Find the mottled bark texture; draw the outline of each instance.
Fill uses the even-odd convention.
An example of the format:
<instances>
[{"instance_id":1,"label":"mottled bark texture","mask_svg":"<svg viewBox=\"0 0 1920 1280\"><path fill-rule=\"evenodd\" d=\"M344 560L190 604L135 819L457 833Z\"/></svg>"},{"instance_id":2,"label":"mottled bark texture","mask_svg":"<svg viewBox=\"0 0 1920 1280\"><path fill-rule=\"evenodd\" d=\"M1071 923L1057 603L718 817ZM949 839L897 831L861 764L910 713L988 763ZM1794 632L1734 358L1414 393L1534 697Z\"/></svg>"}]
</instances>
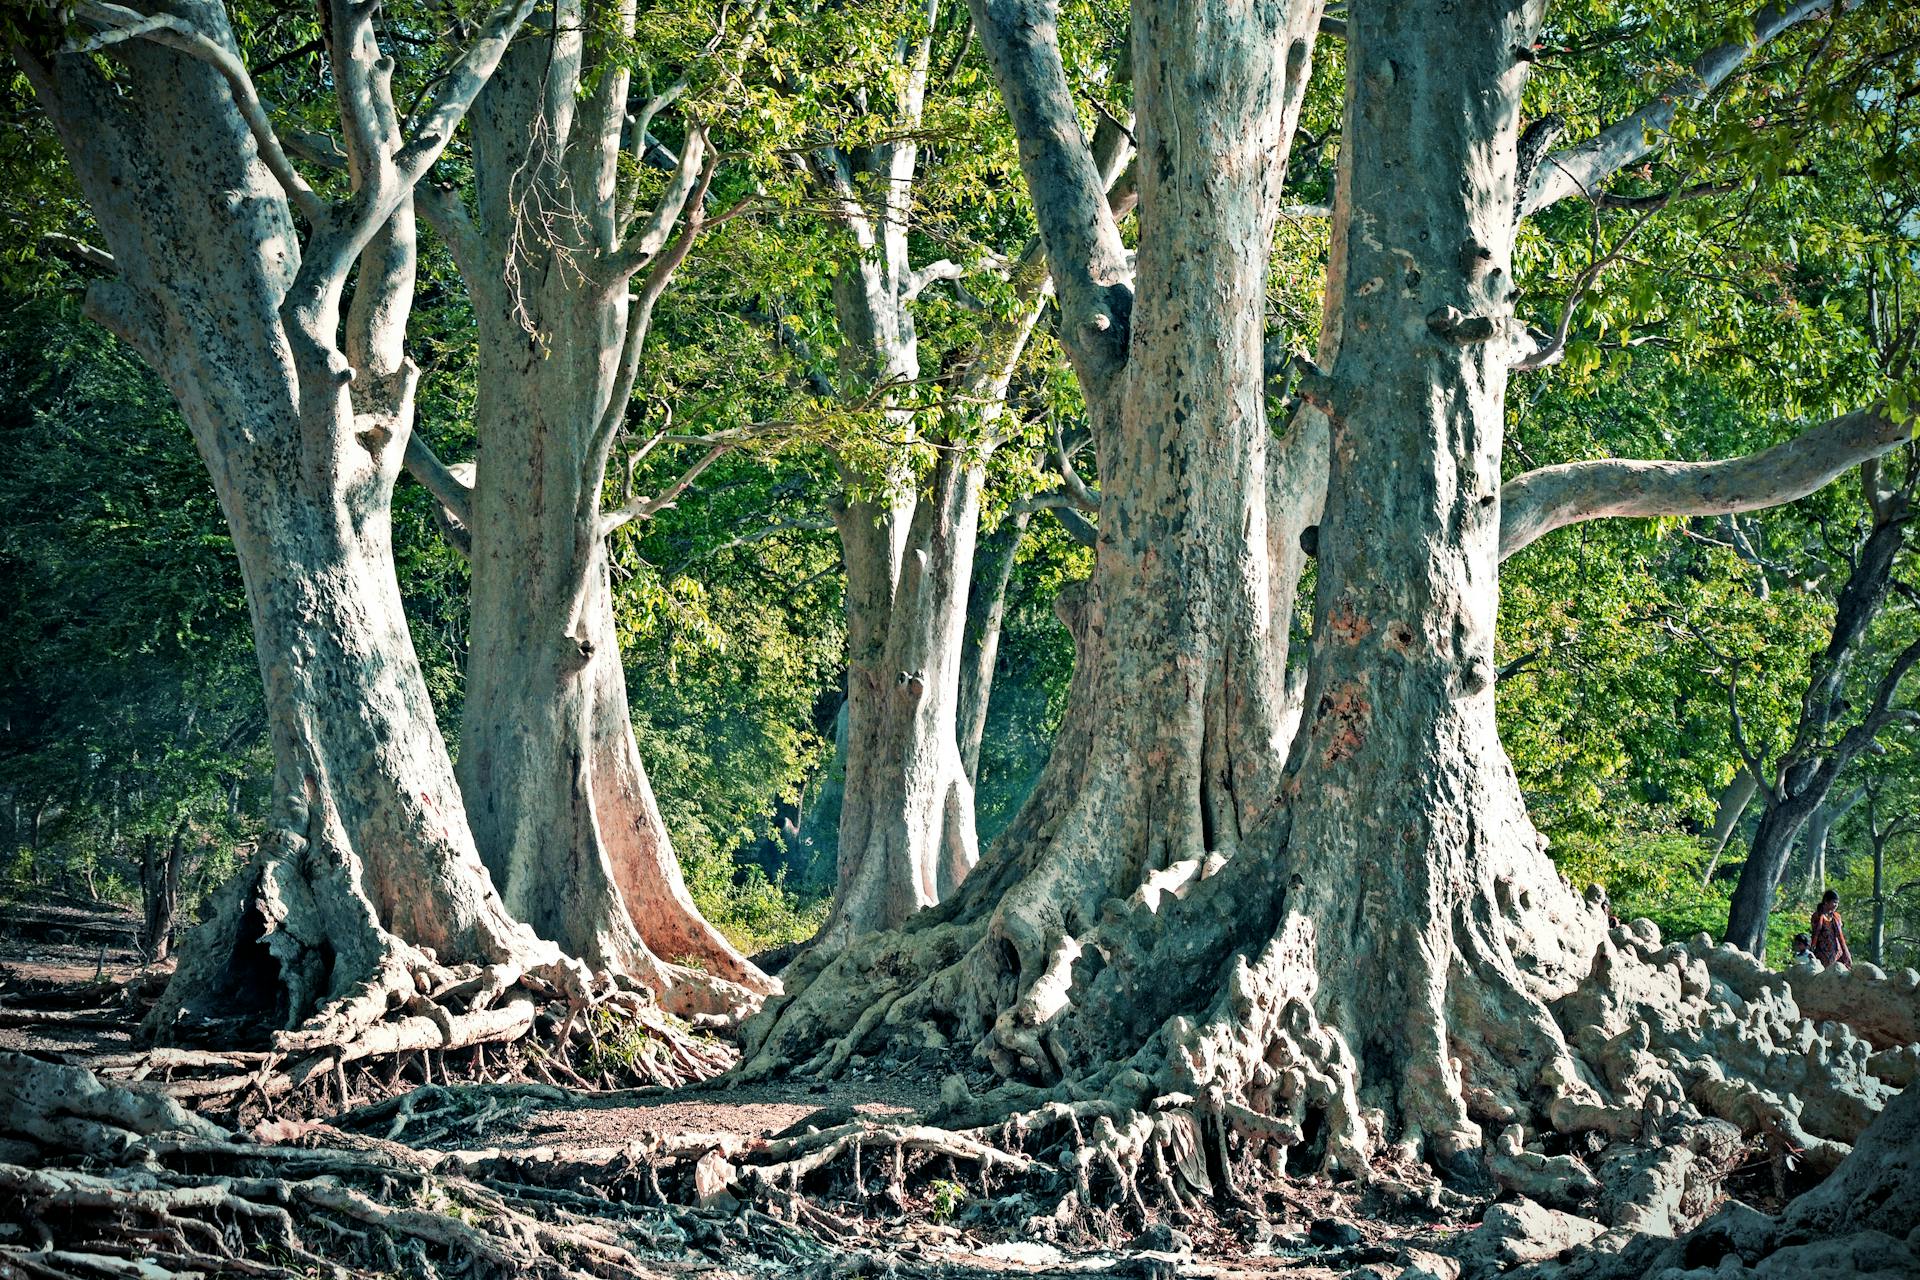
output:
<instances>
[{"instance_id":1,"label":"mottled bark texture","mask_svg":"<svg viewBox=\"0 0 1920 1280\"><path fill-rule=\"evenodd\" d=\"M91 291L89 308L167 379L207 464L240 560L264 684L275 770L271 826L255 859L182 946L179 970L152 1020L163 1037L206 1022L290 1028L332 1001L329 1025L341 1037L386 1009L386 992L436 960L535 965L559 958L507 914L477 856L405 623L389 540L389 498L412 424L413 369L401 346L413 282L412 186L434 160L531 3L496 11L420 113L420 134L401 137L367 10L334 5L327 23L356 200L335 207L320 200L287 165L246 80L222 4L176 0L144 34L110 43L111 82L88 54L15 49L54 124L113 256L115 277ZM94 5L87 19L112 36L126 12ZM358 263L352 310L342 318L343 286ZM302 241L290 205L297 206L312 229Z\"/></svg>"},{"instance_id":2,"label":"mottled bark texture","mask_svg":"<svg viewBox=\"0 0 1920 1280\"><path fill-rule=\"evenodd\" d=\"M510 51L473 111L474 200L471 212L450 192L428 206L455 249L473 299L478 333L475 476L462 518L472 567L471 638L458 774L478 847L511 911L574 956L641 982L675 1012L739 1012L776 987L700 916L687 891L633 735L603 539L602 491L610 452L618 442L653 303L686 246L669 233L700 194L708 161L703 136L692 126L657 208L637 210L619 168L632 74L625 66L597 66L611 46L587 40L588 30L632 28L633 6L562 2Z\"/></svg>"},{"instance_id":3,"label":"mottled bark texture","mask_svg":"<svg viewBox=\"0 0 1920 1280\"><path fill-rule=\"evenodd\" d=\"M867 545L887 538L906 512L891 508L875 523L872 502L847 502L836 512L847 557L849 620L847 752L838 845L838 882L833 911L819 941L831 947L860 934L893 926L951 894L977 862L972 783L961 760L958 736L962 638L982 485L982 468L969 459L944 451L934 469L929 489L912 503L893 583L883 585L879 576L890 567L891 549Z\"/></svg>"},{"instance_id":4,"label":"mottled bark texture","mask_svg":"<svg viewBox=\"0 0 1920 1280\"><path fill-rule=\"evenodd\" d=\"M1014 267L1015 307L993 324L943 391L955 404L937 413L916 412L910 403L922 371L912 303L931 282L959 274L952 262L913 266L908 241L921 150L915 138L923 115L938 3L928 0L919 13L920 29L895 47L899 70L893 140L855 152L829 148L812 159L852 250L836 279L835 308L841 336L839 391L854 405L879 409L893 439L928 441L937 455L926 475L866 474L844 456L840 461L842 488L832 501L846 571L847 659L846 735L837 764L844 778L837 846L837 886L832 913L815 943L825 952L865 934L895 926L951 894L977 862L973 776L962 752L962 663L986 463L996 446L1009 382L1044 305L1044 267L1036 247Z\"/></svg>"},{"instance_id":5,"label":"mottled bark texture","mask_svg":"<svg viewBox=\"0 0 1920 1280\"><path fill-rule=\"evenodd\" d=\"M1087 395L1100 460L1101 523L1093 580L1060 601L1078 656L1065 722L1029 802L952 901L832 957L816 951L787 972L788 992L747 1029L748 1074L837 1071L855 1054L965 1048L1007 1081L981 1097L950 1080L944 1110L951 1122L1072 1123L1119 1168L1203 1163L1232 1180L1234 1143L1366 1177L1392 1152L1454 1166L1470 1162L1517 1188L1546 1162L1529 1129L1675 1140L1719 1117L1749 1132L1780 1131L1829 1168L1888 1094L1852 1031L1832 1027L1817 1055L1782 980L1707 938L1667 947L1647 922L1616 930L1557 874L1532 828L1494 728L1492 651L1500 546L1500 452L1509 343L1518 110L1539 7L1511 2L1356 6L1349 15L1346 125L1334 219L1327 344L1304 386L1309 406L1277 444L1265 420L1262 289L1279 188L1319 7L1137 2L1132 17L1140 214L1138 277L1130 277L1060 70L1050 5L980 0L972 11L1014 121L1060 298L1062 340ZM1280 527L1317 523L1318 589L1303 724L1287 753ZM1652 1219L1630 1196L1609 1209L1621 1224Z\"/></svg>"}]
</instances>

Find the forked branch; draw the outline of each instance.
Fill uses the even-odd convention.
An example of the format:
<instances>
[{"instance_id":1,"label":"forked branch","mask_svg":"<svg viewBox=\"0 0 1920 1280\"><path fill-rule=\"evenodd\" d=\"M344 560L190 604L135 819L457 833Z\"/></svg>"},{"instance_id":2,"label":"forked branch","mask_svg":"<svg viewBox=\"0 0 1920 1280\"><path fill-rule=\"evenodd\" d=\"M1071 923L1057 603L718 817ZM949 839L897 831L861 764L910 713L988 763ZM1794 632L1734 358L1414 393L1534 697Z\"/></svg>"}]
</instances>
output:
<instances>
[{"instance_id":1,"label":"forked branch","mask_svg":"<svg viewBox=\"0 0 1920 1280\"><path fill-rule=\"evenodd\" d=\"M101 27L101 33L81 46L84 51L138 37L171 48L209 64L228 82L236 106L254 139L262 160L296 209L311 222L318 221L327 206L300 173L284 150L244 63L234 52L180 18L167 14L144 15L121 5L92 0L83 0L75 6L76 15Z\"/></svg>"},{"instance_id":2,"label":"forked branch","mask_svg":"<svg viewBox=\"0 0 1920 1280\"><path fill-rule=\"evenodd\" d=\"M1125 362L1133 297L1126 255L1104 181L1083 133L1061 59L1054 6L1029 0L972 0L970 10L1020 141L1020 156L1061 307L1061 338L1091 399L1101 397Z\"/></svg>"}]
</instances>

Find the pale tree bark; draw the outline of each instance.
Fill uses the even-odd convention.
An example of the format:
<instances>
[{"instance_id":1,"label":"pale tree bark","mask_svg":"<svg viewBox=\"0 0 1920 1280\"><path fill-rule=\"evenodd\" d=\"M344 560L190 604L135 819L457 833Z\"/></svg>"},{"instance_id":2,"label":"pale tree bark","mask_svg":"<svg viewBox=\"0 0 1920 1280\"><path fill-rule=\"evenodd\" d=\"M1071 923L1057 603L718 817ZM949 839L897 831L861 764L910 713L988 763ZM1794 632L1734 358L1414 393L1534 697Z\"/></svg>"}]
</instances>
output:
<instances>
[{"instance_id":1,"label":"pale tree bark","mask_svg":"<svg viewBox=\"0 0 1920 1280\"><path fill-rule=\"evenodd\" d=\"M1559 464L1530 471L1508 481L1501 488L1500 558L1504 559L1555 529L1594 518L1722 515L1783 505L1817 491L1854 468L1912 442L1914 427L1880 403L1833 419L1779 445L1741 458L1708 462L1651 461L1607 459Z\"/></svg>"},{"instance_id":2,"label":"pale tree bark","mask_svg":"<svg viewBox=\"0 0 1920 1280\"><path fill-rule=\"evenodd\" d=\"M1444 1162L1481 1145L1469 1098L1521 1096L1569 1052L1544 1003L1573 985L1578 957L1602 926L1556 875L1527 819L1493 721L1499 467L1507 361L1493 335L1508 318L1518 112L1525 68L1509 51L1532 44L1539 7L1492 2L1450 16L1413 9L1357 14L1349 21L1349 146L1334 230L1343 254L1340 351L1330 375L1309 377L1304 395L1330 419L1331 471L1317 542L1319 582L1304 722L1289 765L1295 880L1285 896L1282 936L1306 953L1303 999L1353 1056L1360 1095L1385 1111L1403 1149ZM1358 1115L1335 1112L1341 1147L1360 1154L1370 1143ZM1263 955L1260 977L1285 986L1288 960ZM1446 172L1448 182L1418 182L1420 171Z\"/></svg>"},{"instance_id":3,"label":"pale tree bark","mask_svg":"<svg viewBox=\"0 0 1920 1280\"><path fill-rule=\"evenodd\" d=\"M842 777L833 910L817 941L827 947L898 923L952 890L975 862L971 785L959 763L957 732L959 631L977 526L983 469L973 460L942 449L924 495L903 468L871 476L837 457L843 489L830 500L846 574L847 656L844 748L836 762ZM888 435L904 441L917 437L916 413L903 402L922 375L912 301L927 283L909 260L908 235L920 148L914 140L924 109L938 8L932 0L915 13L917 29L898 38L895 52L901 78L893 107L897 139L857 153L830 147L810 159L854 251L835 279L834 302L843 345L838 382L844 397L878 408Z\"/></svg>"},{"instance_id":4,"label":"pale tree bark","mask_svg":"<svg viewBox=\"0 0 1920 1280\"><path fill-rule=\"evenodd\" d=\"M1716 805L1715 816L1709 835L1712 853L1702 877L1702 884L1710 883L1718 867L1723 854L1758 790L1758 778L1744 763L1723 790Z\"/></svg>"},{"instance_id":5,"label":"pale tree bark","mask_svg":"<svg viewBox=\"0 0 1920 1280\"><path fill-rule=\"evenodd\" d=\"M85 53L15 50L53 122L112 254L116 277L91 291L90 311L137 349L169 383L206 462L240 559L264 683L275 766L273 816L259 855L184 944L177 976L153 1015L160 1035L183 1034L203 1024L294 1027L326 1006L325 1035L343 1040L387 1009L387 994L443 961L553 966L560 957L507 914L478 858L409 637L391 557L389 495L412 427L414 370L402 347L414 265L411 190L435 159L532 5L528 0L497 9L421 111L417 133L402 137L367 9L338 3L326 14L355 199L337 206L322 200L288 163L247 76L221 4L178 0L151 21L111 5L82 6L115 68L111 82ZM341 295L356 264L360 272L350 315L341 316ZM295 230L294 210L312 226L304 241Z\"/></svg>"},{"instance_id":6,"label":"pale tree bark","mask_svg":"<svg viewBox=\"0 0 1920 1280\"><path fill-rule=\"evenodd\" d=\"M960 747L967 778L977 786L980 755L987 720L1005 614L1006 597L1019 549L1032 515L1024 509L1010 512L979 546L978 560L969 591L960 692Z\"/></svg>"},{"instance_id":7,"label":"pale tree bark","mask_svg":"<svg viewBox=\"0 0 1920 1280\"><path fill-rule=\"evenodd\" d=\"M972 774L962 753L962 659L987 457L997 447L1007 388L1047 298L1045 261L1036 243L1013 266L1016 300L946 388L955 402L923 424L904 394L920 377L920 353L912 306L924 287L957 271L945 263L914 267L908 252L908 235L920 149L913 139L924 110L937 5L929 1L920 13L921 30L898 44L902 87L895 110L897 140L853 154L827 148L813 162L856 253L836 277L835 304L842 340L841 392L860 405L878 406L890 436L931 442L937 456L928 476L863 475L841 458L843 490L832 502L847 578L847 723L835 906L817 941L826 949L895 924L950 895L978 861ZM1106 144L1102 189L1115 183L1124 155L1120 130ZM880 194L871 204L860 198L859 179L872 178Z\"/></svg>"},{"instance_id":8,"label":"pale tree bark","mask_svg":"<svg viewBox=\"0 0 1920 1280\"><path fill-rule=\"evenodd\" d=\"M651 311L696 233L712 162L703 133L693 124L657 207L637 210L620 167L632 71L595 63L604 54L586 36L605 22L631 32L634 7L570 1L538 19L538 34L516 43L473 111L474 198L471 210L455 192L435 192L424 205L453 250L475 305L479 357L475 414L477 465L469 494L421 449L408 456L417 476L453 502L472 566L471 629L458 775L480 852L513 913L593 967L625 974L677 1012L739 1013L775 987L700 915L687 892L633 733L603 541L615 522L658 508L643 499L604 513L601 490L644 348ZM641 154L660 101L645 104L631 146Z\"/></svg>"},{"instance_id":9,"label":"pale tree bark","mask_svg":"<svg viewBox=\"0 0 1920 1280\"><path fill-rule=\"evenodd\" d=\"M1825 890L1827 883L1827 853L1833 827L1856 805L1865 797L1865 787L1861 786L1841 797L1831 797L1818 808L1809 820L1803 838L1803 846L1806 870L1803 892L1809 895L1817 895Z\"/></svg>"},{"instance_id":10,"label":"pale tree bark","mask_svg":"<svg viewBox=\"0 0 1920 1280\"><path fill-rule=\"evenodd\" d=\"M1047 1075L1058 1067L1040 1029L1061 1009L1072 966L1109 899L1126 897L1146 876L1194 872L1212 850L1230 850L1278 801L1279 713L1262 672L1270 654L1265 514L1264 271L1286 145L1304 86L1317 5L1229 24L1228 48L1251 69L1230 103L1207 109L1180 167L1140 166L1141 266L1165 287L1137 314L1107 170L1079 130L1046 6L978 4L973 15L1022 139L1022 157L1059 303L1061 337L1086 392L1099 464L1101 516L1095 581L1065 602L1079 653L1068 719L1031 801L997 848L990 875L979 871L924 926L944 960L928 975L924 952L902 966L893 1019L928 1015L985 1033L978 1050L1004 1072ZM774 1070L826 1034L851 1030L879 992L839 978L821 953L799 963L800 993L784 1016L763 1024L757 1070ZM1196 47L1177 71L1136 86L1140 105L1166 94L1159 119L1139 118L1142 156L1173 131L1177 114L1204 100L1208 57ZM1224 229L1230 255L1198 253L1208 233ZM836 963L858 972L877 962L858 947ZM850 1041L820 1049L822 1062L844 1061ZM1160 12L1153 20L1172 34L1180 18ZM914 947L888 934L874 948Z\"/></svg>"},{"instance_id":11,"label":"pale tree bark","mask_svg":"<svg viewBox=\"0 0 1920 1280\"><path fill-rule=\"evenodd\" d=\"M953 900L897 930L797 964L784 997L748 1028L748 1073L837 1071L853 1054L961 1042L1009 1081L981 1098L954 1089L945 1111L955 1122L1071 1123L1089 1168L1179 1167L1198 1194L1232 1169L1230 1133L1278 1154L1305 1144L1320 1165L1368 1177L1386 1148L1457 1165L1482 1146L1494 1176L1527 1185L1523 1125L1638 1136L1645 1114L1688 1107L1786 1131L1829 1168L1886 1090L1853 1062L1815 1068L1759 1018L1736 1027L1707 996L1714 977L1761 998L1757 965L1711 947L1676 958L1645 925L1615 931L1557 875L1526 815L1493 722L1501 447L1509 342L1518 109L1539 8L1493 0L1445 7L1370 5L1353 9L1328 305L1336 357L1304 381L1330 452L1305 719L1286 766L1276 624L1263 323L1267 254L1319 7L1137 2L1132 12L1141 212L1137 282L1129 274L1066 88L1049 4L978 0L972 11L1022 143L1022 160L1061 298L1061 338L1085 391L1099 452L1100 530L1094 579L1061 599L1078 654L1066 721L1030 801ZM1767 1075L1769 1089L1730 1078L1722 1057ZM1652 1027L1657 1001L1685 1013Z\"/></svg>"}]
</instances>

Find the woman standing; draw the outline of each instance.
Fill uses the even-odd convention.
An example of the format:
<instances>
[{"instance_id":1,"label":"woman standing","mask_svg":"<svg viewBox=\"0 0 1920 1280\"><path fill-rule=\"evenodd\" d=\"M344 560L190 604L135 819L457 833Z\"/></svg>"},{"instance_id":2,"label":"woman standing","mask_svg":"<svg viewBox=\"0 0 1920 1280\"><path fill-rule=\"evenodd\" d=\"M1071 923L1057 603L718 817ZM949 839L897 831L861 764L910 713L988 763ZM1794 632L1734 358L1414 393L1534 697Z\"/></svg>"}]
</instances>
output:
<instances>
[{"instance_id":1,"label":"woman standing","mask_svg":"<svg viewBox=\"0 0 1920 1280\"><path fill-rule=\"evenodd\" d=\"M1852 962L1838 906L1838 893L1830 889L1825 893L1812 917L1811 926L1811 941L1814 956L1824 967L1839 963L1850 967Z\"/></svg>"}]
</instances>

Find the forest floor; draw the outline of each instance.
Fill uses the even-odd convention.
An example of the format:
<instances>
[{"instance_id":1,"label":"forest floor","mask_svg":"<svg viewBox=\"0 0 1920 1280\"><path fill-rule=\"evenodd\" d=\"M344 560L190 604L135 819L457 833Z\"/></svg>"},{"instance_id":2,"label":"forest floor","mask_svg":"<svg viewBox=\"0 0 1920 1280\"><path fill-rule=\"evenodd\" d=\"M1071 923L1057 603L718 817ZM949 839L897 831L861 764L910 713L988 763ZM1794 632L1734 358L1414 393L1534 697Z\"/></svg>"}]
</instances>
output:
<instances>
[{"instance_id":1,"label":"forest floor","mask_svg":"<svg viewBox=\"0 0 1920 1280\"><path fill-rule=\"evenodd\" d=\"M1026 1189L982 1196L959 1181L923 1178L907 1181L905 1195L857 1194L843 1181L816 1199L838 1229L810 1230L737 1207L702 1209L676 1204L672 1247L640 1252L661 1274L753 1277L879 1275L907 1277L1100 1276L1330 1279L1360 1275L1397 1275L1412 1264L1435 1264L1477 1219L1484 1203L1446 1213L1378 1212L1348 1189L1313 1179L1287 1180L1267 1189L1265 1222L1185 1221L1140 1232L1113 1218L1093 1232L1082 1221L1052 1231L1049 1212L1066 1201ZM741 1086L722 1080L681 1090L624 1090L604 1097L570 1092L563 1101L522 1099L461 1123L444 1141L416 1128L408 1144L430 1150L453 1147L527 1161L589 1162L638 1138L681 1146L732 1137L732 1148L809 1124L823 1127L859 1116L879 1123L902 1122L937 1096L938 1080L859 1070L833 1083L781 1082ZM134 944L137 921L131 912L69 901L0 905L0 1048L84 1068L141 1048L135 1012L113 1006L45 1013L69 995L160 974L143 968ZM347 1113L340 1130L328 1105L309 1096L305 1111L274 1116L313 1143L368 1141L369 1126ZM787 1233L788 1244L769 1251L752 1243L758 1230ZM609 1202L607 1222L632 1222L639 1206ZM10 1206L0 1201L0 1229L6 1226Z\"/></svg>"}]
</instances>

